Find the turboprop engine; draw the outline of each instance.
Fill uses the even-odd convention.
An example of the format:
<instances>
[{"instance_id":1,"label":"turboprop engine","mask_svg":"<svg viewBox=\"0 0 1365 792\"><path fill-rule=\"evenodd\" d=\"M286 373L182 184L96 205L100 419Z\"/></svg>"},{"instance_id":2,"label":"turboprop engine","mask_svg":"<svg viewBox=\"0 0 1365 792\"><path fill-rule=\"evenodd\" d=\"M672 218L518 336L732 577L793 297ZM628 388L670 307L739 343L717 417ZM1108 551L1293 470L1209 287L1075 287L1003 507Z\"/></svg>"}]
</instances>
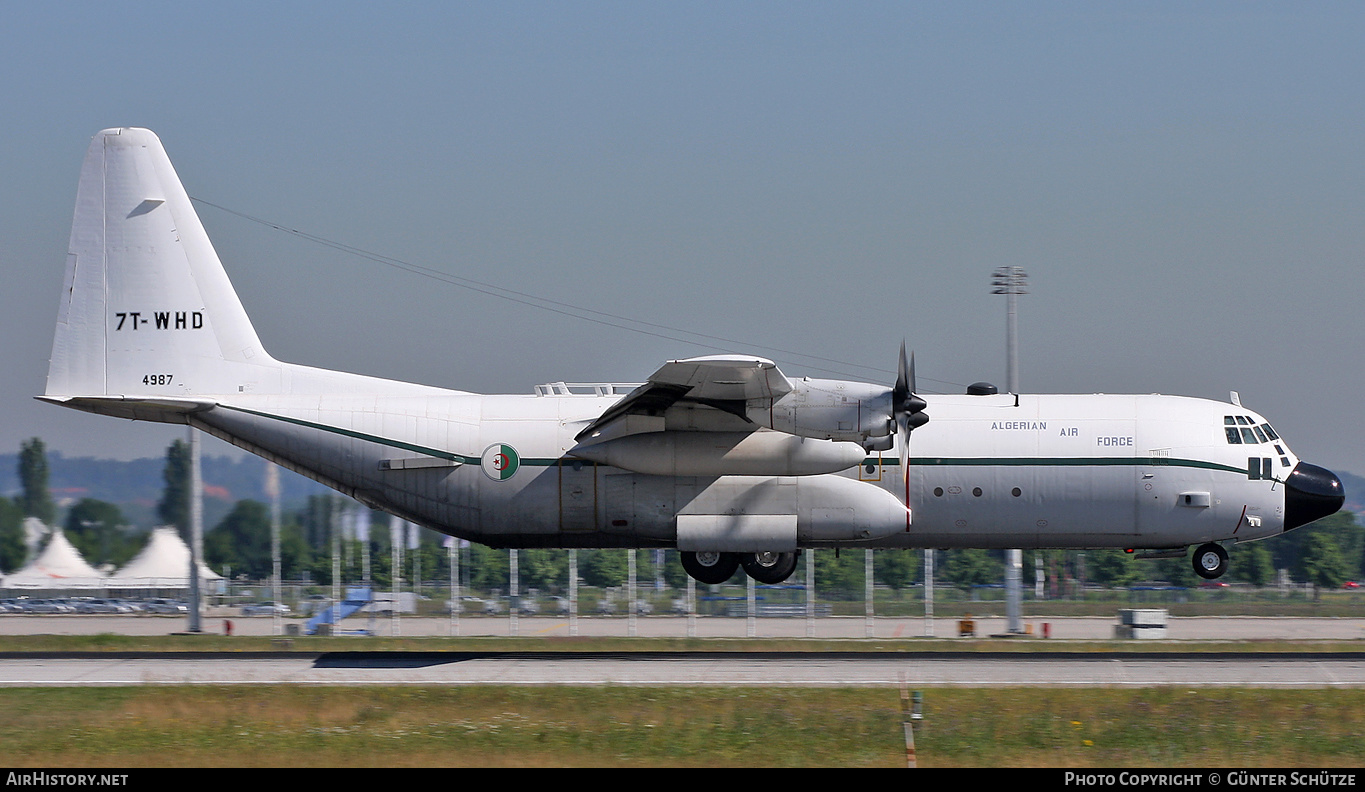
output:
<instances>
[{"instance_id":1,"label":"turboprop engine","mask_svg":"<svg viewBox=\"0 0 1365 792\"><path fill-rule=\"evenodd\" d=\"M866 451L889 450L893 444L893 435L901 435L901 467L904 471L910 431L927 423L926 402L915 394L914 359L907 361L905 347L902 343L896 383L890 388L863 382L814 379L787 380L791 390L778 399L750 401L746 406L746 417L758 425L803 437L858 443Z\"/></svg>"},{"instance_id":2,"label":"turboprop engine","mask_svg":"<svg viewBox=\"0 0 1365 792\"><path fill-rule=\"evenodd\" d=\"M892 406L892 388L868 383L805 378L791 381L792 390L774 402L747 405L745 416L758 425L800 437L840 441L862 444L866 439L889 437L895 428Z\"/></svg>"}]
</instances>

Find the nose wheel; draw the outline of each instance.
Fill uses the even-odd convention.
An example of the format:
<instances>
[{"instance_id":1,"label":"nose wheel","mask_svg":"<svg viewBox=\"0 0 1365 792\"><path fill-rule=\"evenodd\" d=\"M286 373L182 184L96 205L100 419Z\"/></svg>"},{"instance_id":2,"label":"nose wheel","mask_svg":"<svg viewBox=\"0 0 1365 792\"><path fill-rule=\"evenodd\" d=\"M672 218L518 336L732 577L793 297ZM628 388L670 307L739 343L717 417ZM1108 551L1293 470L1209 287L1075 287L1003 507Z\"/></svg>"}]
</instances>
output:
<instances>
[{"instance_id":1,"label":"nose wheel","mask_svg":"<svg viewBox=\"0 0 1365 792\"><path fill-rule=\"evenodd\" d=\"M1196 550L1192 559L1192 565L1196 574L1203 578L1212 580L1220 577L1228 570L1229 556L1227 552L1222 546L1215 543L1206 543Z\"/></svg>"}]
</instances>

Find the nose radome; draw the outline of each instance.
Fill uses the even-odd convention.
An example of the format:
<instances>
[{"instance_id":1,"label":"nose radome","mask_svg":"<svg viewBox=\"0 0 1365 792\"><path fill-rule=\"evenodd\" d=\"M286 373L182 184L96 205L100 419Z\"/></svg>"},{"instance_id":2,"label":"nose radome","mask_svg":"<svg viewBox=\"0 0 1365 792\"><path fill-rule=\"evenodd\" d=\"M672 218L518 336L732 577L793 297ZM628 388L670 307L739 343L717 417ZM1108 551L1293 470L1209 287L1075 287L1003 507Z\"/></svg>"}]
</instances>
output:
<instances>
[{"instance_id":1,"label":"nose radome","mask_svg":"<svg viewBox=\"0 0 1365 792\"><path fill-rule=\"evenodd\" d=\"M1285 514L1285 530L1291 530L1335 513L1342 508L1344 501L1344 491L1340 479L1332 472L1324 468L1300 461L1286 479Z\"/></svg>"}]
</instances>

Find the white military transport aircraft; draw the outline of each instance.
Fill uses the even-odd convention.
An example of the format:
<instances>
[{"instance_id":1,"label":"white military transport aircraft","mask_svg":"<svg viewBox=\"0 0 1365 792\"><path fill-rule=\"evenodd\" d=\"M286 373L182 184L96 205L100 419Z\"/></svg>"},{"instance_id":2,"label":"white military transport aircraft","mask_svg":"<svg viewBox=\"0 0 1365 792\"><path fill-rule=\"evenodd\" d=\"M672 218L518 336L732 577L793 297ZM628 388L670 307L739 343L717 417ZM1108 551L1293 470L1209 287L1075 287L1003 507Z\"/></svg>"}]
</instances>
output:
<instances>
[{"instance_id":1,"label":"white military transport aircraft","mask_svg":"<svg viewBox=\"0 0 1365 792\"><path fill-rule=\"evenodd\" d=\"M581 386L553 383L526 395L482 395L277 362L264 350L158 138L146 129L118 128L95 135L82 168L44 402L117 417L190 425L330 486L368 505L447 534L497 547L676 547L689 574L706 584L724 581L739 568L767 584L787 579L805 548L1123 548L1160 556L1181 555L1194 545L1193 569L1207 579L1223 575L1229 558L1221 544L1267 538L1338 511L1345 499L1337 476L1298 459L1264 418L1239 404L1161 395L1024 395L975 386L966 395L919 397L902 347L899 377L893 386L785 376L771 360L738 354L668 361L643 384Z\"/></svg>"}]
</instances>

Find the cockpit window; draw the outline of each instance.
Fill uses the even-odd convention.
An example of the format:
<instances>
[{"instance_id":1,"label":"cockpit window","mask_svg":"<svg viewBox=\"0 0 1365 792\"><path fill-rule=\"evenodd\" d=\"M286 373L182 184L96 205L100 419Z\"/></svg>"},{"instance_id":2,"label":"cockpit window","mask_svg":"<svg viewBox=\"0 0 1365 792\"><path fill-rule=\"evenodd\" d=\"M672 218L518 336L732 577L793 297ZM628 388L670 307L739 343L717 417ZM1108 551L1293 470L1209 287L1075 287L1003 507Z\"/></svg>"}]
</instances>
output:
<instances>
[{"instance_id":1,"label":"cockpit window","mask_svg":"<svg viewBox=\"0 0 1365 792\"><path fill-rule=\"evenodd\" d=\"M1269 424L1257 424L1254 419L1240 416L1224 416L1225 433L1229 444L1261 444L1273 442L1280 439L1278 434L1273 430Z\"/></svg>"}]
</instances>

